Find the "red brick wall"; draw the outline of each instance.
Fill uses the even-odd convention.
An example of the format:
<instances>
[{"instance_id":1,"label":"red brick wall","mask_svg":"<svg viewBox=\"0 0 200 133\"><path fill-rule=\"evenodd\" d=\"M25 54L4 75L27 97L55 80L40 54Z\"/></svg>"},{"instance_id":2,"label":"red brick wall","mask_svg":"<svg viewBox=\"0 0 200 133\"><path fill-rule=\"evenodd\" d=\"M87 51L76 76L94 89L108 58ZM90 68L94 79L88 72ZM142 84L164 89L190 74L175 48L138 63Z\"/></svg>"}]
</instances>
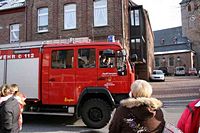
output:
<instances>
[{"instance_id":1,"label":"red brick wall","mask_svg":"<svg viewBox=\"0 0 200 133\"><path fill-rule=\"evenodd\" d=\"M0 28L1 26L0 31L0 44L5 44L10 43L10 25L13 24L20 24L20 42L25 41L25 17L24 8L19 8L21 9L15 9L14 13L13 10L1 11L0 14Z\"/></svg>"},{"instance_id":2,"label":"red brick wall","mask_svg":"<svg viewBox=\"0 0 200 133\"><path fill-rule=\"evenodd\" d=\"M27 28L28 32L28 36L27 34L28 41L44 40L53 39L75 37L84 37L88 36L92 39L94 36L94 40L106 40L108 35L115 35L117 40L121 40L122 36L121 5L121 0L108 0L108 25L103 27L93 27L93 0L50 0L46 1L42 0L36 0L32 1L30 0L27 2L28 6L28 10L27 14L28 18L27 20L28 25L31 25ZM64 30L64 5L70 3L76 3L77 5L77 28L72 30ZM48 7L49 13L49 31L46 33L37 33L37 9L43 7Z\"/></svg>"}]
</instances>

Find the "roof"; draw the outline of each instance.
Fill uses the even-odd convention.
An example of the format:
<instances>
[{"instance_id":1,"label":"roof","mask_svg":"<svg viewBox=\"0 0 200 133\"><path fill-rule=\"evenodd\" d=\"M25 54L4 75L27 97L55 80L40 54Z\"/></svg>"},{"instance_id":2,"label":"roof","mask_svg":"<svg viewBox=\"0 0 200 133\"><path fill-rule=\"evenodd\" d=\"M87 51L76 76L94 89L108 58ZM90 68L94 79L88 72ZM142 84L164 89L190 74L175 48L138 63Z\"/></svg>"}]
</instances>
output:
<instances>
[{"instance_id":1,"label":"roof","mask_svg":"<svg viewBox=\"0 0 200 133\"><path fill-rule=\"evenodd\" d=\"M193 50L191 48L191 44L189 43L178 43L180 44L175 44L160 46L154 47L154 51L157 52L164 52L168 51L183 50L191 50L189 51Z\"/></svg>"},{"instance_id":2,"label":"roof","mask_svg":"<svg viewBox=\"0 0 200 133\"><path fill-rule=\"evenodd\" d=\"M182 27L180 26L178 27L171 28L155 31L154 30L155 41L154 39L155 46L159 46L163 45L162 43L161 45L161 41L164 39L164 45L173 44L174 43L174 39L177 39L177 43L186 41L184 39L183 41L182 32Z\"/></svg>"},{"instance_id":3,"label":"roof","mask_svg":"<svg viewBox=\"0 0 200 133\"><path fill-rule=\"evenodd\" d=\"M0 11L3 10L12 9L21 7L25 6L25 0L0 0Z\"/></svg>"},{"instance_id":4,"label":"roof","mask_svg":"<svg viewBox=\"0 0 200 133\"><path fill-rule=\"evenodd\" d=\"M179 3L182 4L187 3L191 1L192 0L183 0Z\"/></svg>"},{"instance_id":5,"label":"roof","mask_svg":"<svg viewBox=\"0 0 200 133\"><path fill-rule=\"evenodd\" d=\"M155 39L154 42L154 49L155 53L158 52L163 52L176 51L180 51L184 50L189 51L187 50L192 51L191 43L190 42L187 37L182 37L182 27L181 26L177 27L166 29L155 31L154 32Z\"/></svg>"},{"instance_id":6,"label":"roof","mask_svg":"<svg viewBox=\"0 0 200 133\"><path fill-rule=\"evenodd\" d=\"M193 52L190 50L174 50L172 51L159 52L154 52L154 55L158 55L169 54L180 53Z\"/></svg>"}]
</instances>

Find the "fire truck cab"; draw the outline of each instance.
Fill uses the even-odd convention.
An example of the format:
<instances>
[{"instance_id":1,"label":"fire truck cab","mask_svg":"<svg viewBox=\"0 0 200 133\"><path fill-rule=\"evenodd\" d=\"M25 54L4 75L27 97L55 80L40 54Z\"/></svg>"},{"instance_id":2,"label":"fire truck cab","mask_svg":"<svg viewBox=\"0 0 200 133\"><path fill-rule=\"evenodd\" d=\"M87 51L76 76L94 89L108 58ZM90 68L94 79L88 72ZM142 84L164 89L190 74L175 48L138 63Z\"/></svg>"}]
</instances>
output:
<instances>
[{"instance_id":1,"label":"fire truck cab","mask_svg":"<svg viewBox=\"0 0 200 133\"><path fill-rule=\"evenodd\" d=\"M134 71L129 62L125 51L118 42L88 42L86 43L80 43L66 44L62 43L52 44L45 44L34 46L28 46L14 47L0 48L0 84L18 84L22 93L27 97L26 101L26 105L24 113L36 113L41 114L45 113L52 114L59 114L77 116L81 116L82 120L88 127L95 128L101 128L109 122L112 110L119 104L120 100L127 98L130 90L130 86L134 79Z\"/></svg>"}]
</instances>

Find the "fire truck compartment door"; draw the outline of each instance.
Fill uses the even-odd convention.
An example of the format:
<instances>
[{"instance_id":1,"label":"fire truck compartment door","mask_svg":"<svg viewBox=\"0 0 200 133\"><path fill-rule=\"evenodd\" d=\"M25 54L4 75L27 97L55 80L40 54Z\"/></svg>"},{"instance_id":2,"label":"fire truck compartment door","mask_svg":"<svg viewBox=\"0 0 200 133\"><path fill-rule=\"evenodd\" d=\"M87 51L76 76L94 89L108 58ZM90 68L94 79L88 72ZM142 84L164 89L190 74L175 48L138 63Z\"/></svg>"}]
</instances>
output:
<instances>
[{"instance_id":1,"label":"fire truck compartment door","mask_svg":"<svg viewBox=\"0 0 200 133\"><path fill-rule=\"evenodd\" d=\"M7 82L8 84L12 84L14 83L19 85L20 89L21 92L24 93L27 98L31 98L38 99L39 75L39 58L31 58L27 59L21 59L7 60Z\"/></svg>"},{"instance_id":2,"label":"fire truck compartment door","mask_svg":"<svg viewBox=\"0 0 200 133\"><path fill-rule=\"evenodd\" d=\"M5 66L4 68L5 64L5 60L0 60L0 85L4 84L5 83L4 79L5 73L4 74Z\"/></svg>"}]
</instances>

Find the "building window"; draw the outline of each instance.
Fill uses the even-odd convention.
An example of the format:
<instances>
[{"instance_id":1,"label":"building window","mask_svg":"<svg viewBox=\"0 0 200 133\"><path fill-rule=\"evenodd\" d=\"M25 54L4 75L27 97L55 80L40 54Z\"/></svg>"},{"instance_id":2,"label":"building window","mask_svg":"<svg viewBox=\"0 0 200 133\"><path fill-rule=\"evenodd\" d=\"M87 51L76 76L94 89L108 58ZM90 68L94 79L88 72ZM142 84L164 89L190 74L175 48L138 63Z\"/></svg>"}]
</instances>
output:
<instances>
[{"instance_id":1,"label":"building window","mask_svg":"<svg viewBox=\"0 0 200 133\"><path fill-rule=\"evenodd\" d=\"M188 8L188 12L191 12L191 5L189 3Z\"/></svg>"},{"instance_id":2,"label":"building window","mask_svg":"<svg viewBox=\"0 0 200 133\"><path fill-rule=\"evenodd\" d=\"M136 10L132 10L131 13L131 25L134 26L139 26L140 24L139 14L139 10L138 9Z\"/></svg>"},{"instance_id":3,"label":"building window","mask_svg":"<svg viewBox=\"0 0 200 133\"><path fill-rule=\"evenodd\" d=\"M76 4L67 4L69 5L65 5L64 8L64 29L75 29L76 27Z\"/></svg>"},{"instance_id":4,"label":"building window","mask_svg":"<svg viewBox=\"0 0 200 133\"><path fill-rule=\"evenodd\" d=\"M131 48L134 52L136 55L137 53L138 57L143 57L138 55L140 55L142 55L142 47L140 38L135 38L137 39L131 39Z\"/></svg>"},{"instance_id":5,"label":"building window","mask_svg":"<svg viewBox=\"0 0 200 133\"><path fill-rule=\"evenodd\" d=\"M174 57L170 57L169 60L169 66L174 66Z\"/></svg>"},{"instance_id":6,"label":"building window","mask_svg":"<svg viewBox=\"0 0 200 133\"><path fill-rule=\"evenodd\" d=\"M163 57L162 60L162 67L166 67L167 66L167 62L165 57Z\"/></svg>"},{"instance_id":7,"label":"building window","mask_svg":"<svg viewBox=\"0 0 200 133\"><path fill-rule=\"evenodd\" d=\"M160 44L165 44L165 39L162 38L160 42Z\"/></svg>"},{"instance_id":8,"label":"building window","mask_svg":"<svg viewBox=\"0 0 200 133\"><path fill-rule=\"evenodd\" d=\"M10 25L10 43L17 42L19 42L19 33L20 29L19 31L20 25L18 24L14 24Z\"/></svg>"},{"instance_id":9,"label":"building window","mask_svg":"<svg viewBox=\"0 0 200 133\"><path fill-rule=\"evenodd\" d=\"M157 56L155 59L155 66L158 67L160 66L160 60Z\"/></svg>"},{"instance_id":10,"label":"building window","mask_svg":"<svg viewBox=\"0 0 200 133\"><path fill-rule=\"evenodd\" d=\"M108 24L107 11L107 0L94 0L94 26L104 26Z\"/></svg>"},{"instance_id":11,"label":"building window","mask_svg":"<svg viewBox=\"0 0 200 133\"><path fill-rule=\"evenodd\" d=\"M178 38L176 37L173 38L173 43L176 44L177 44Z\"/></svg>"},{"instance_id":12,"label":"building window","mask_svg":"<svg viewBox=\"0 0 200 133\"><path fill-rule=\"evenodd\" d=\"M48 8L42 8L38 9L38 32L47 32L48 30Z\"/></svg>"}]
</instances>

